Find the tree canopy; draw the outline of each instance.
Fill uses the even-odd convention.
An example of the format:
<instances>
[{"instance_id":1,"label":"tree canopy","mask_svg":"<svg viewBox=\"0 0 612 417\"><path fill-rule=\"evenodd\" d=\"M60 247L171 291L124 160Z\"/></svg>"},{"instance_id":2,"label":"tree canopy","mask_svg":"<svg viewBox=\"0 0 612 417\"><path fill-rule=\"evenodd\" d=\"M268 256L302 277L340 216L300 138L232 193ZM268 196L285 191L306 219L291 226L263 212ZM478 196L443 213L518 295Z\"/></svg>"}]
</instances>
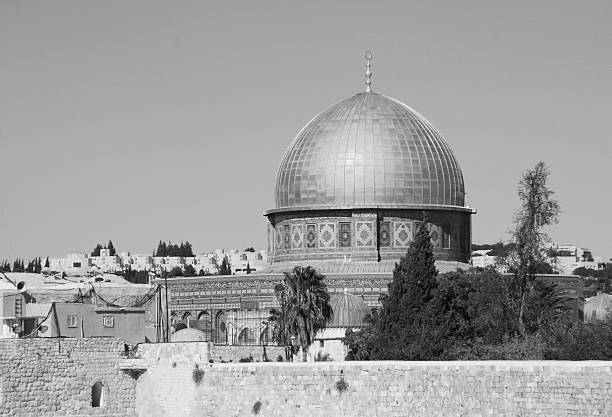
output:
<instances>
[{"instance_id":1,"label":"tree canopy","mask_svg":"<svg viewBox=\"0 0 612 417\"><path fill-rule=\"evenodd\" d=\"M185 243L181 242L180 245L174 244L169 241L166 245L166 242L160 240L157 249L154 251L153 256L166 257L193 257L195 256L192 249L192 245L187 241Z\"/></svg>"},{"instance_id":2,"label":"tree canopy","mask_svg":"<svg viewBox=\"0 0 612 417\"><path fill-rule=\"evenodd\" d=\"M218 270L218 275L231 275L231 265L229 261L227 256L224 256L224 257L220 266Z\"/></svg>"},{"instance_id":3,"label":"tree canopy","mask_svg":"<svg viewBox=\"0 0 612 417\"><path fill-rule=\"evenodd\" d=\"M544 162L538 162L534 168L527 171L522 177L518 186L518 195L521 202L521 206L514 216L514 228L512 232L514 247L509 253L507 259L508 266L513 273L521 295L519 302L518 320L520 333L525 335L525 314L526 300L533 290L538 269L546 261L547 251L546 244L551 240L543 230L546 227L557 223L560 210L559 203L552 198L553 192L547 187L547 181L550 174Z\"/></svg>"}]
</instances>

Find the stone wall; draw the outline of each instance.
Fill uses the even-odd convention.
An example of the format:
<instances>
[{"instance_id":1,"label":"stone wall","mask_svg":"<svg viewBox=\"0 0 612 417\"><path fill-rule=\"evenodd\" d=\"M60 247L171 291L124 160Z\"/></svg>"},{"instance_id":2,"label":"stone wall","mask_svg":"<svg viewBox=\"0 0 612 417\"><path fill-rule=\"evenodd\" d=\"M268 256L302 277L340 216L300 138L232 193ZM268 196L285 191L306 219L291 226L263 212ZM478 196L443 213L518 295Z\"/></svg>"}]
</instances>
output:
<instances>
[{"instance_id":1,"label":"stone wall","mask_svg":"<svg viewBox=\"0 0 612 417\"><path fill-rule=\"evenodd\" d=\"M256 414L267 416L305 415L312 416L346 415L386 416L421 415L433 416L484 415L514 416L519 415L570 416L612 415L612 362L499 361L449 362L390 362L246 363L207 363L215 354L244 356L251 347L216 347L204 342L139 345L135 359L124 359L124 341L108 338L86 339L22 339L0 340L0 416L154 416L248 416ZM97 380L104 383L104 402L101 408L91 407L92 387ZM255 357L260 348L254 345L251 355Z\"/></svg>"},{"instance_id":2,"label":"stone wall","mask_svg":"<svg viewBox=\"0 0 612 417\"><path fill-rule=\"evenodd\" d=\"M0 339L0 416L67 416L84 415L107 416L133 416L135 411L135 398L136 380L118 368L124 352L124 341L113 338L66 339L43 339ZM101 381L104 387L103 402L100 408L92 408L92 387L97 381Z\"/></svg>"},{"instance_id":3,"label":"stone wall","mask_svg":"<svg viewBox=\"0 0 612 417\"><path fill-rule=\"evenodd\" d=\"M227 362L239 362L240 359L252 357L255 362L264 362L263 351L263 346L230 346L216 345L211 348L210 358L216 363L224 361ZM285 361L285 348L277 346L265 346L265 349L268 361L276 362L279 355L283 357L283 361Z\"/></svg>"},{"instance_id":4,"label":"stone wall","mask_svg":"<svg viewBox=\"0 0 612 417\"><path fill-rule=\"evenodd\" d=\"M193 381L194 364L169 366L162 363L154 365L140 377L137 388L137 411L139 416L248 416L256 414L267 416L305 415L312 416L393 416L416 415L440 416L479 415L516 416L521 415L564 416L612 415L612 362L388 362L298 363L198 364L204 375L200 384Z\"/></svg>"}]
</instances>

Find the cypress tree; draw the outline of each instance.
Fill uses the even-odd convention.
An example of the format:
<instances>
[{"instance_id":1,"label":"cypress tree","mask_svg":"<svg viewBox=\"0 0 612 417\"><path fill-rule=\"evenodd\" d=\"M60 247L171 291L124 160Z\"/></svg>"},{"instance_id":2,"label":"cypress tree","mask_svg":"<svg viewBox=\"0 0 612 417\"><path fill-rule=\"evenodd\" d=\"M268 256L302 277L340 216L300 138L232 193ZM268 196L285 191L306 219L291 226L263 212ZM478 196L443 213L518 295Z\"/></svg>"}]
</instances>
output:
<instances>
[{"instance_id":1,"label":"cypress tree","mask_svg":"<svg viewBox=\"0 0 612 417\"><path fill-rule=\"evenodd\" d=\"M95 247L93 251L91 252L91 256L100 256L100 252L102 248L102 245L98 243Z\"/></svg>"},{"instance_id":2,"label":"cypress tree","mask_svg":"<svg viewBox=\"0 0 612 417\"><path fill-rule=\"evenodd\" d=\"M115 249L111 240L109 240L107 247L108 250L109 248L109 252L110 256L112 256L116 255L116 249Z\"/></svg>"},{"instance_id":3,"label":"cypress tree","mask_svg":"<svg viewBox=\"0 0 612 417\"><path fill-rule=\"evenodd\" d=\"M219 270L219 275L231 275L231 266L227 257L226 255L223 259L221 266Z\"/></svg>"},{"instance_id":4,"label":"cypress tree","mask_svg":"<svg viewBox=\"0 0 612 417\"><path fill-rule=\"evenodd\" d=\"M406 254L395 267L393 274L393 280L389 285L389 294L383 301L383 308L379 319L376 324L377 342L372 352L373 359L417 360L422 359L423 348L429 327L427 308L437 284L436 278L438 273L436 269L430 235L425 220L419 226L416 234Z\"/></svg>"}]
</instances>

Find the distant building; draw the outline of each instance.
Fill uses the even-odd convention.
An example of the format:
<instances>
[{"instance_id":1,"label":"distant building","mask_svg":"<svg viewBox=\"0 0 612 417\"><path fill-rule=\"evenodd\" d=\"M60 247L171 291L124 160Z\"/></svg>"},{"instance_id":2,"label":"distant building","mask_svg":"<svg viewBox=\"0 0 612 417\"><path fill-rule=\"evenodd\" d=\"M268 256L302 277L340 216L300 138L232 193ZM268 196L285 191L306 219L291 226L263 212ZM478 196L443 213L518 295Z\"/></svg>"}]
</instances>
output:
<instances>
[{"instance_id":1,"label":"distant building","mask_svg":"<svg viewBox=\"0 0 612 417\"><path fill-rule=\"evenodd\" d=\"M164 319L161 308L163 295L157 286L145 284L133 284L126 281L121 276L110 274L98 274L94 276L75 276L49 275L29 273L0 273L0 311L2 323L1 337L71 337L116 336L135 343L149 341L163 341ZM79 323L75 328L74 319Z\"/></svg>"},{"instance_id":2,"label":"distant building","mask_svg":"<svg viewBox=\"0 0 612 417\"><path fill-rule=\"evenodd\" d=\"M155 266L152 255L138 254L134 254L129 257L130 261L130 265L133 270L138 271L153 271L155 268Z\"/></svg>"},{"instance_id":3,"label":"distant building","mask_svg":"<svg viewBox=\"0 0 612 417\"><path fill-rule=\"evenodd\" d=\"M498 262L498 257L489 255L492 250L490 249L484 249L480 250L476 250L472 252L471 263L474 267L479 267L483 268L490 267L499 267Z\"/></svg>"},{"instance_id":4,"label":"distant building","mask_svg":"<svg viewBox=\"0 0 612 417\"><path fill-rule=\"evenodd\" d=\"M592 253L589 249L583 248L573 245L557 245L552 248L557 256L550 259L552 265L554 270L562 274L572 274L575 269L582 267L596 270L600 269L601 259L592 257Z\"/></svg>"},{"instance_id":5,"label":"distant building","mask_svg":"<svg viewBox=\"0 0 612 417\"><path fill-rule=\"evenodd\" d=\"M75 276L80 275L85 275L90 272L93 265L92 261L86 253L70 253L62 258L49 258L49 270L57 272L63 272L69 275Z\"/></svg>"},{"instance_id":6,"label":"distant building","mask_svg":"<svg viewBox=\"0 0 612 417\"><path fill-rule=\"evenodd\" d=\"M17 337L15 331L18 326L18 318L21 313L21 308L23 301L23 296L17 289L13 282L10 282L5 279L0 279L0 323L1 327L0 332L0 338L8 338Z\"/></svg>"},{"instance_id":7,"label":"distant building","mask_svg":"<svg viewBox=\"0 0 612 417\"><path fill-rule=\"evenodd\" d=\"M129 307L102 307L90 304L72 303L54 303L50 305L48 324L38 331L37 337L69 337L73 338L94 337L117 337L133 344L145 342L145 309Z\"/></svg>"},{"instance_id":8,"label":"distant building","mask_svg":"<svg viewBox=\"0 0 612 417\"><path fill-rule=\"evenodd\" d=\"M89 258L92 264L98 268L102 272L109 273L113 273L118 272L123 270L123 263L121 257L118 255L111 255L109 249L104 248L100 250L100 256L92 256Z\"/></svg>"}]
</instances>

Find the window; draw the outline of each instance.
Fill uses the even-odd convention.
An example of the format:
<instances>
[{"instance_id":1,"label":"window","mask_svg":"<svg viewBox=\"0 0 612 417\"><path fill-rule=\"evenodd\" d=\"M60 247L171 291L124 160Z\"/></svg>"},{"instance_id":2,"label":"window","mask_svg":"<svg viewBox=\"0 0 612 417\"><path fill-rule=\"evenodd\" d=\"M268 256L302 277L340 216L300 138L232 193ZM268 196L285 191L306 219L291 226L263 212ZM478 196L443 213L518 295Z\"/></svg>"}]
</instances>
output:
<instances>
[{"instance_id":1,"label":"window","mask_svg":"<svg viewBox=\"0 0 612 417\"><path fill-rule=\"evenodd\" d=\"M450 249L451 245L451 228L449 224L444 224L443 227L443 240L442 245L443 243L443 249Z\"/></svg>"},{"instance_id":2,"label":"window","mask_svg":"<svg viewBox=\"0 0 612 417\"><path fill-rule=\"evenodd\" d=\"M81 262L73 262L73 267L78 268L82 267L81 266Z\"/></svg>"},{"instance_id":3,"label":"window","mask_svg":"<svg viewBox=\"0 0 612 417\"><path fill-rule=\"evenodd\" d=\"M73 328L78 327L78 316L74 315L68 315L67 318L67 327L69 328Z\"/></svg>"},{"instance_id":4,"label":"window","mask_svg":"<svg viewBox=\"0 0 612 417\"><path fill-rule=\"evenodd\" d=\"M103 327L108 328L114 328L114 317L112 316L103 316Z\"/></svg>"},{"instance_id":5,"label":"window","mask_svg":"<svg viewBox=\"0 0 612 417\"><path fill-rule=\"evenodd\" d=\"M324 344L324 340L320 340L319 342L319 346L322 347L324 347L325 343Z\"/></svg>"}]
</instances>

